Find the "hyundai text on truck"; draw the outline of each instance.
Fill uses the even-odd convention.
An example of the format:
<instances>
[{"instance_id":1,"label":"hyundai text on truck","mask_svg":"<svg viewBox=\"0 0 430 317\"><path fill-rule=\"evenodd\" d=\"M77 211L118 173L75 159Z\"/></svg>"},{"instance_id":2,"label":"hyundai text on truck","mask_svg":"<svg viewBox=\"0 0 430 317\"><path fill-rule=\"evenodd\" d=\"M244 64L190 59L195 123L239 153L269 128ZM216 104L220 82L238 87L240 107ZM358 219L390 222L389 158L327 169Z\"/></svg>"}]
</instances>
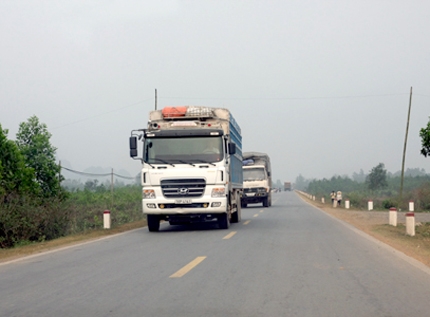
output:
<instances>
[{"instance_id":1,"label":"hyundai text on truck","mask_svg":"<svg viewBox=\"0 0 430 317\"><path fill-rule=\"evenodd\" d=\"M269 207L272 203L272 196L271 189L272 185L271 168L270 158L266 153L254 152L243 152L243 183L244 191L241 202L242 207L247 207L248 204L253 203L262 203L264 207Z\"/></svg>"},{"instance_id":2,"label":"hyundai text on truck","mask_svg":"<svg viewBox=\"0 0 430 317\"><path fill-rule=\"evenodd\" d=\"M141 178L143 196L142 201L143 212L147 218L149 232L159 231L160 221L164 220L173 225L180 225L201 222L217 222L220 229L227 229L231 223L241 222L241 206L240 202L243 189L242 154L242 137L240 128L229 110L222 108L213 108L197 106L184 106L182 107L165 107L161 110L150 111L148 124L146 129L132 130L130 140L130 156L135 159L140 159L142 163ZM143 156L137 157L141 150Z\"/></svg>"}]
</instances>

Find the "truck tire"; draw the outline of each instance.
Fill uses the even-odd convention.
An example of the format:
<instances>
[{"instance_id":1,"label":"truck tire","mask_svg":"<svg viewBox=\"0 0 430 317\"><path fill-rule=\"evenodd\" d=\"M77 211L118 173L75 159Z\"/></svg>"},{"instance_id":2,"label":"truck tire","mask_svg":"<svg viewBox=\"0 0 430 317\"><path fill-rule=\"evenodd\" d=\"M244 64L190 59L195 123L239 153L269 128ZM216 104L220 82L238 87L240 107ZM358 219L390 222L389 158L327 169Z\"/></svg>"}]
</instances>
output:
<instances>
[{"instance_id":1,"label":"truck tire","mask_svg":"<svg viewBox=\"0 0 430 317\"><path fill-rule=\"evenodd\" d=\"M264 198L263 202L263 206L265 207L269 207L269 203L268 198L269 197Z\"/></svg>"},{"instance_id":2,"label":"truck tire","mask_svg":"<svg viewBox=\"0 0 430 317\"><path fill-rule=\"evenodd\" d=\"M218 225L220 229L228 229L230 224L230 222L229 218L228 213L223 213L218 216Z\"/></svg>"},{"instance_id":3,"label":"truck tire","mask_svg":"<svg viewBox=\"0 0 430 317\"><path fill-rule=\"evenodd\" d=\"M247 207L247 203L243 202L241 202L241 206L242 208L246 208Z\"/></svg>"},{"instance_id":4,"label":"truck tire","mask_svg":"<svg viewBox=\"0 0 430 317\"><path fill-rule=\"evenodd\" d=\"M158 216L156 215L147 215L147 219L148 229L150 232L158 232L159 230L160 224L160 220Z\"/></svg>"},{"instance_id":5,"label":"truck tire","mask_svg":"<svg viewBox=\"0 0 430 317\"><path fill-rule=\"evenodd\" d=\"M236 212L232 214L231 221L233 223L239 223L241 220L241 205L240 198L236 199ZM237 195L239 196L238 193Z\"/></svg>"}]
</instances>

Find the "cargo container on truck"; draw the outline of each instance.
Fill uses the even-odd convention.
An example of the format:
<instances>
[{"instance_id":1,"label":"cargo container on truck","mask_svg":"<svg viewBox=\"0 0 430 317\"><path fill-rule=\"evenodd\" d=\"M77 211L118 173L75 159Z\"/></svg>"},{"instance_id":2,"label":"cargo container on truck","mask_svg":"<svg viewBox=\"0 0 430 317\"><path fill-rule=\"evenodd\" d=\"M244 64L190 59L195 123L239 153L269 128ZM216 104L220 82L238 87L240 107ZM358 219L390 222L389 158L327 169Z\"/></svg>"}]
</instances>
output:
<instances>
[{"instance_id":1,"label":"cargo container on truck","mask_svg":"<svg viewBox=\"0 0 430 317\"><path fill-rule=\"evenodd\" d=\"M243 181L244 191L241 202L242 207L247 207L248 204L253 203L262 203L264 207L269 207L272 203L272 195L271 191L272 185L271 167L270 158L266 153L256 152L243 152Z\"/></svg>"},{"instance_id":2,"label":"cargo container on truck","mask_svg":"<svg viewBox=\"0 0 430 317\"><path fill-rule=\"evenodd\" d=\"M291 191L292 188L291 183L292 182L284 182L284 191Z\"/></svg>"},{"instance_id":3,"label":"cargo container on truck","mask_svg":"<svg viewBox=\"0 0 430 317\"><path fill-rule=\"evenodd\" d=\"M146 128L132 131L130 139L130 157L140 159L142 164L141 178L143 197L142 202L143 212L147 218L149 231L159 231L160 221L164 220L173 225L179 225L200 222L216 222L220 228L227 229L231 222L239 222L241 218L241 206L240 201L243 189L242 158L242 142L241 129L228 109L196 106L185 106L181 107L166 107L161 110L150 111L148 124ZM141 150L143 155L138 157Z\"/></svg>"}]
</instances>

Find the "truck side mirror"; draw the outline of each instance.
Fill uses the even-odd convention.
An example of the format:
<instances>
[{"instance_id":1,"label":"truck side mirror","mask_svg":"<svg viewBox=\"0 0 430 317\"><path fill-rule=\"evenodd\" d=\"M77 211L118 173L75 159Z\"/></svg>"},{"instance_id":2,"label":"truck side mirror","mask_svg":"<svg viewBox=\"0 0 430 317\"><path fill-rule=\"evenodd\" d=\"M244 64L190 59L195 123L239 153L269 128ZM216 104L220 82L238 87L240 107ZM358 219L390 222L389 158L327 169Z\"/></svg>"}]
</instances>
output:
<instances>
[{"instance_id":1,"label":"truck side mirror","mask_svg":"<svg viewBox=\"0 0 430 317\"><path fill-rule=\"evenodd\" d=\"M133 157L137 157L138 153L137 146L137 138L133 136L129 138L130 152L130 157L135 158Z\"/></svg>"},{"instance_id":2,"label":"truck side mirror","mask_svg":"<svg viewBox=\"0 0 430 317\"><path fill-rule=\"evenodd\" d=\"M236 144L234 143L229 143L228 146L228 151L230 155L232 155L236 153Z\"/></svg>"}]
</instances>

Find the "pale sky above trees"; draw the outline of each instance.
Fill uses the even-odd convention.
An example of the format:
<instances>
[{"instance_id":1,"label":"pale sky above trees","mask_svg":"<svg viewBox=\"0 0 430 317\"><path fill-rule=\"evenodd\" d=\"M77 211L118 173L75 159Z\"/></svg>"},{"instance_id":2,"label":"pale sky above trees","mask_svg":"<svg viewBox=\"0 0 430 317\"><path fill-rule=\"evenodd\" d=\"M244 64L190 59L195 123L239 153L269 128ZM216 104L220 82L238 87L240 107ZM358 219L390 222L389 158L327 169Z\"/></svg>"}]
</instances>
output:
<instances>
[{"instance_id":1,"label":"pale sky above trees","mask_svg":"<svg viewBox=\"0 0 430 317\"><path fill-rule=\"evenodd\" d=\"M63 165L81 171L92 166L127 170L134 177L140 170L139 162L129 159L128 140L131 130L146 127L149 111L155 107L155 88L158 94L157 106L196 105L229 108L242 128L244 151L267 152L271 157L274 180L294 181L299 174L307 179L359 173L361 168L366 174L381 161L389 172L395 173L401 169L410 88L413 87L412 108L405 168L423 168L430 173L430 161L420 154L421 144L419 132L428 123L430 98L430 44L428 40L430 1L297 1L182 1L176 0L134 1L42 1L0 1L0 36L2 40L0 55L0 122L4 130L9 128L9 136L14 139L21 123L36 115L52 135L51 140Z\"/></svg>"}]
</instances>

